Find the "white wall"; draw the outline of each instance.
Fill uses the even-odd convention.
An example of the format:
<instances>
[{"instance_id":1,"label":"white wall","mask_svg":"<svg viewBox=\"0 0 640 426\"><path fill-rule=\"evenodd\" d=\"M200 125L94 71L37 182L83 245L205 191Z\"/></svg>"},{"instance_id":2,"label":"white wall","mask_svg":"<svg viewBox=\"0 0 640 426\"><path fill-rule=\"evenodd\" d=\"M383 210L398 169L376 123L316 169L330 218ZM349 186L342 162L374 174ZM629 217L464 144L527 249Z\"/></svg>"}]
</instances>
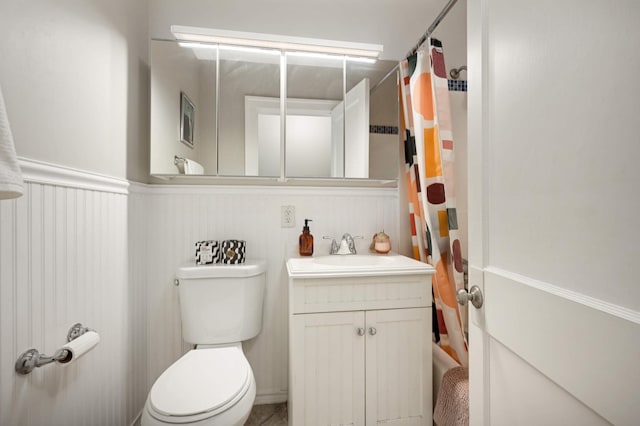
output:
<instances>
[{"instance_id":1,"label":"white wall","mask_svg":"<svg viewBox=\"0 0 640 426\"><path fill-rule=\"evenodd\" d=\"M177 290L173 283L176 270L180 265L193 262L195 241L207 239L243 239L247 241L247 256L265 258L268 263L263 329L259 336L245 345L245 350L255 373L257 384L258 402L285 401L287 388L288 296L285 262L288 257L297 255L298 239L305 218L313 219L309 226L315 242L314 255L329 254L330 241L321 239L326 235L338 238L345 232L365 237L356 241L358 252L366 253L374 233L384 229L391 237L393 246L398 244L398 197L395 189L303 188L200 186L135 186L134 191L143 197L146 213L135 218L130 227L140 241L145 241L146 260L131 266L144 269L140 276L143 281L134 283L146 287L146 310L148 314L148 387L174 361L188 349L181 337L179 304ZM280 209L281 205L293 205L296 209L296 226L292 228L280 228Z\"/></svg>"},{"instance_id":2,"label":"white wall","mask_svg":"<svg viewBox=\"0 0 640 426\"><path fill-rule=\"evenodd\" d=\"M24 195L17 200L3 201L0 208L0 425L127 425L135 418L143 398L141 359L134 356L133 343L138 340L137 331L131 326L136 320L134 288L128 286L127 271L127 201L125 181L88 176L90 189L81 188L83 182L63 170L61 176L42 175L34 164L22 162L27 182ZM31 348L50 356L65 343L68 329L77 322L96 330L102 339L96 348L69 365L46 365L27 375L18 375L14 370L14 364L20 354ZM59 183L65 181L75 183L72 187Z\"/></svg>"},{"instance_id":3,"label":"white wall","mask_svg":"<svg viewBox=\"0 0 640 426\"><path fill-rule=\"evenodd\" d=\"M106 0L32 1L4 0L0 12L0 79L18 156L89 171L117 178L107 178L108 186L81 187L86 175L63 171L62 177L42 175L38 163L21 162L27 181L23 198L0 203L0 425L70 425L129 425L137 415L145 398L145 370L136 364L146 359L146 347L139 345L146 319L139 316L140 299L128 280L128 240L126 178L144 181L148 180L148 89L146 1ZM33 347L48 355L65 342L67 329L77 321L98 330L103 339L96 349L65 369L55 365L43 367L26 376L17 376L13 367L19 353ZM103 182L103 178L91 175L94 181Z\"/></svg>"},{"instance_id":4,"label":"white wall","mask_svg":"<svg viewBox=\"0 0 640 426\"><path fill-rule=\"evenodd\" d=\"M136 417L155 378L188 349L182 341L177 290L173 283L177 266L193 261L195 240L241 238L248 242L248 255L268 259L268 269L263 332L244 346L256 376L259 403L286 400L287 383L287 279L284 261L297 253L297 240L304 218L310 218L316 254L328 253L330 242L321 238L325 235L340 237L345 231L365 238L356 241L359 252L367 252L372 234L384 228L392 237L392 245L398 245L398 197L395 189L303 188L198 186L194 187L133 185L127 197L127 182L53 167L53 177L38 172L43 165L22 161L28 182L25 197L0 204L0 311L0 424L131 424ZM68 327L77 321L96 329L102 335L102 343L72 366L47 365L24 377L12 371L17 355L32 346L49 355L63 343ZM281 205L296 206L296 228L279 228Z\"/></svg>"},{"instance_id":5,"label":"white wall","mask_svg":"<svg viewBox=\"0 0 640 426\"><path fill-rule=\"evenodd\" d=\"M52 0L25 2L17 0L3 0L0 18L2 33L0 40L0 79L18 155L24 157L123 178L146 181L148 174L148 89L146 1L72 0L62 3Z\"/></svg>"}]
</instances>

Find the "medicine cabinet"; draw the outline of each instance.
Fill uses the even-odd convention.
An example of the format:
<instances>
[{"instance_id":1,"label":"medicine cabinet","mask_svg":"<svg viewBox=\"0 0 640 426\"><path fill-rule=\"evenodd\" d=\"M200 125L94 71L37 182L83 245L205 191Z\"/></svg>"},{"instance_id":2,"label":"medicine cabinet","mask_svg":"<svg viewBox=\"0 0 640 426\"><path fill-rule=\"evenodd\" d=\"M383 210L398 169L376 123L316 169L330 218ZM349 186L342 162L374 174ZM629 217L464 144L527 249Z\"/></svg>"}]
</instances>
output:
<instances>
[{"instance_id":1,"label":"medicine cabinet","mask_svg":"<svg viewBox=\"0 0 640 426\"><path fill-rule=\"evenodd\" d=\"M219 44L209 45L182 45L175 40L150 40L151 76L150 168L152 176L169 177L185 174L178 159L194 160L204 167L204 175L225 177L354 179L394 180L398 174L398 109L396 79L392 76L372 90L396 65L395 61L378 60L372 63L353 62L342 56L308 55L277 49L231 47ZM181 136L181 123L188 119L192 127L192 143L186 143ZM185 117L181 107L181 100L185 95L191 103L193 117Z\"/></svg>"}]
</instances>

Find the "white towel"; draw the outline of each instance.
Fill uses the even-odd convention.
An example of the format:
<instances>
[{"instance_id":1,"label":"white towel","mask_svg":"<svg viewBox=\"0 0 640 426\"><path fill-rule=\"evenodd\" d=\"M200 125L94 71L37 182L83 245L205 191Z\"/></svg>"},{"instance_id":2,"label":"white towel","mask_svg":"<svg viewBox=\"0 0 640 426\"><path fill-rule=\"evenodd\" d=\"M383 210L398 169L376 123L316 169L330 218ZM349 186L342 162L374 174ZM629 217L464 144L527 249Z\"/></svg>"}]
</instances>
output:
<instances>
[{"instance_id":1,"label":"white towel","mask_svg":"<svg viewBox=\"0 0 640 426\"><path fill-rule=\"evenodd\" d=\"M0 199L19 198L23 193L23 181L15 150L14 144L2 93L0 86Z\"/></svg>"},{"instance_id":2,"label":"white towel","mask_svg":"<svg viewBox=\"0 0 640 426\"><path fill-rule=\"evenodd\" d=\"M193 160L187 159L185 159L184 164L184 170L185 174L190 175L203 175L204 173L204 169L202 165Z\"/></svg>"}]
</instances>

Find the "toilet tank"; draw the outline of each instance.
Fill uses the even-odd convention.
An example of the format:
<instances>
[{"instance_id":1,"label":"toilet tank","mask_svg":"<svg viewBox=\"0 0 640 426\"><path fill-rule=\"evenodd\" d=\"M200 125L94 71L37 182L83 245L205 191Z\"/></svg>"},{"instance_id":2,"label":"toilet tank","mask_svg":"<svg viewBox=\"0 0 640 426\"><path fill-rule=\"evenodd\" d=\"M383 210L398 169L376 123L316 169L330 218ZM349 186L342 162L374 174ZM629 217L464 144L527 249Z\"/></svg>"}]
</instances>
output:
<instances>
[{"instance_id":1,"label":"toilet tank","mask_svg":"<svg viewBox=\"0 0 640 426\"><path fill-rule=\"evenodd\" d=\"M266 262L262 260L248 260L244 263L232 265L221 264L184 266L179 268L177 273L183 336L184 341L193 344L219 344L240 342L254 337L260 332L262 324L263 302L266 277Z\"/></svg>"}]
</instances>

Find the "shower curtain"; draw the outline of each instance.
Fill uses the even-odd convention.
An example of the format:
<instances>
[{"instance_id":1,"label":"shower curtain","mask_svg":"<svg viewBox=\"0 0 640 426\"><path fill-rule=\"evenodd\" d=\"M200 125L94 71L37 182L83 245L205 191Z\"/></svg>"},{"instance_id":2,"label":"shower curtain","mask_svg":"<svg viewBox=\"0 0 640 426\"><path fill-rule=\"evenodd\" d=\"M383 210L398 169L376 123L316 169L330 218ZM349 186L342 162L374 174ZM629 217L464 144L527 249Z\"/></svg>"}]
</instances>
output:
<instances>
[{"instance_id":1,"label":"shower curtain","mask_svg":"<svg viewBox=\"0 0 640 426\"><path fill-rule=\"evenodd\" d=\"M468 350L461 324L461 319L455 295L458 288L464 288L462 259L456 213L454 169L454 148L448 87L442 45L437 39L427 39L419 51L400 63L400 100L405 152L405 168L414 258L432 264L436 270L432 280L434 303L433 339L451 356L463 366L468 366Z\"/></svg>"}]
</instances>

